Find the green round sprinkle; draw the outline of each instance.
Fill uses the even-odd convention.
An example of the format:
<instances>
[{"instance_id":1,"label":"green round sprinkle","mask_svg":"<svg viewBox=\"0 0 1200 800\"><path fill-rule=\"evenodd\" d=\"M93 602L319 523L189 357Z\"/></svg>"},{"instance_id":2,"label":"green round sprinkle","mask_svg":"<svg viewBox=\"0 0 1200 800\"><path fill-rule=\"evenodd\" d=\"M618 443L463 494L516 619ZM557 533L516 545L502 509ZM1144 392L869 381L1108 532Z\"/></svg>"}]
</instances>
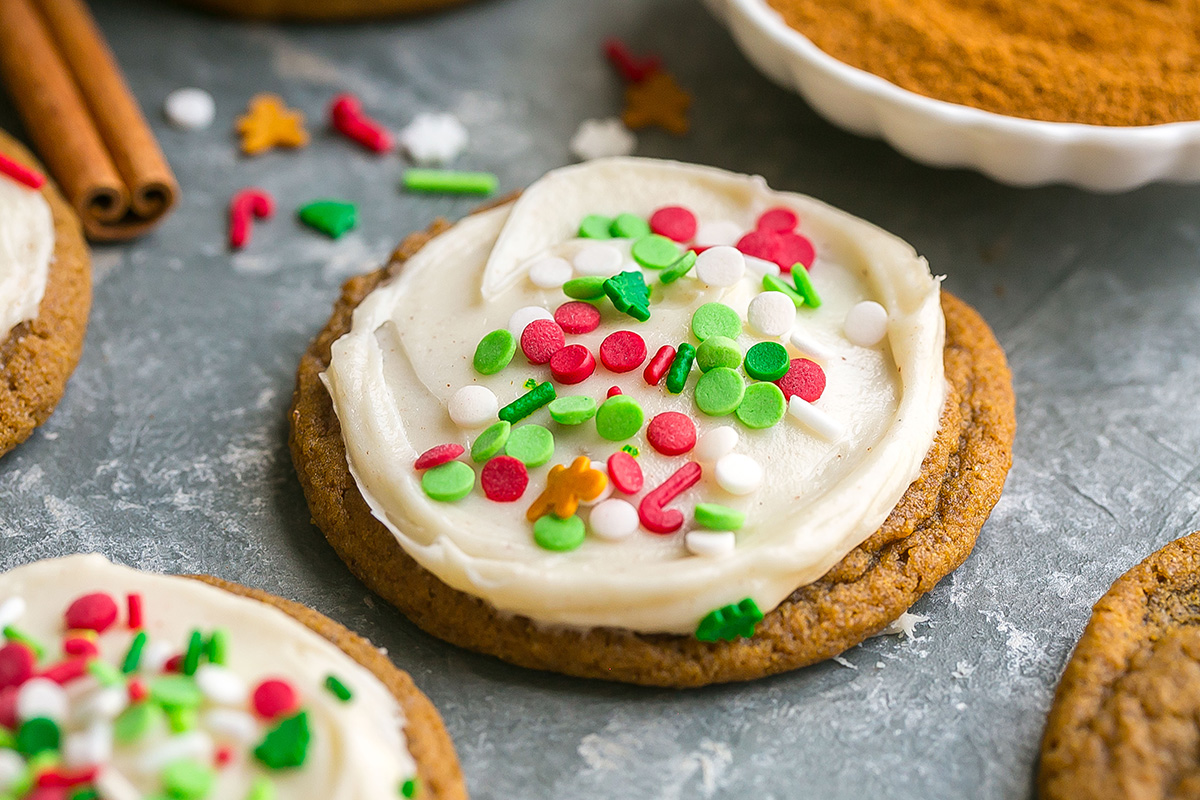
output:
<instances>
[{"instance_id":1,"label":"green round sprinkle","mask_svg":"<svg viewBox=\"0 0 1200 800\"><path fill-rule=\"evenodd\" d=\"M815 309L821 305L821 300L812 283L807 269L800 265L792 270L793 281L797 291L803 297L805 305Z\"/></svg>"},{"instance_id":2,"label":"green round sprinkle","mask_svg":"<svg viewBox=\"0 0 1200 800\"><path fill-rule=\"evenodd\" d=\"M595 416L597 409L597 404L593 398L585 395L558 397L548 405L548 409L551 416L554 421L564 425L579 425Z\"/></svg>"},{"instance_id":3,"label":"green round sprinkle","mask_svg":"<svg viewBox=\"0 0 1200 800\"><path fill-rule=\"evenodd\" d=\"M214 778L212 769L205 765L190 759L182 759L168 764L161 772L162 783L167 795L175 800L199 800L207 796L213 788Z\"/></svg>"},{"instance_id":4,"label":"green round sprinkle","mask_svg":"<svg viewBox=\"0 0 1200 800\"><path fill-rule=\"evenodd\" d=\"M694 516L696 523L703 527L711 530L726 531L734 531L740 529L745 523L745 513L726 506L713 503L698 503L694 510Z\"/></svg>"},{"instance_id":5,"label":"green round sprinkle","mask_svg":"<svg viewBox=\"0 0 1200 800\"><path fill-rule=\"evenodd\" d=\"M469 194L486 195L494 193L498 186L498 178L493 174L485 172L471 172L435 169L408 169L403 174L402 181L404 188L411 191L457 194Z\"/></svg>"},{"instance_id":6,"label":"green round sprinkle","mask_svg":"<svg viewBox=\"0 0 1200 800\"><path fill-rule=\"evenodd\" d=\"M719 302L709 302L698 307L693 315L691 325L693 333L701 342L713 336L724 336L735 340L742 331L742 321L738 314L731 307Z\"/></svg>"},{"instance_id":7,"label":"green round sprinkle","mask_svg":"<svg viewBox=\"0 0 1200 800\"><path fill-rule=\"evenodd\" d=\"M478 344L473 359L473 364L476 371L485 375L495 374L508 366L516 351L517 345L515 338L507 329L497 329L485 335Z\"/></svg>"},{"instance_id":8,"label":"green round sprinkle","mask_svg":"<svg viewBox=\"0 0 1200 800\"><path fill-rule=\"evenodd\" d=\"M626 395L616 395L605 400L598 410L595 417L597 432L603 438L610 441L620 441L630 438L640 430L644 420L643 411L637 401Z\"/></svg>"},{"instance_id":9,"label":"green round sprinkle","mask_svg":"<svg viewBox=\"0 0 1200 800\"><path fill-rule=\"evenodd\" d=\"M89 674L93 677L101 684L105 686L118 686L125 689L125 680L120 670L117 669L107 662L96 659L92 659L88 661L86 668Z\"/></svg>"},{"instance_id":10,"label":"green round sprinkle","mask_svg":"<svg viewBox=\"0 0 1200 800\"><path fill-rule=\"evenodd\" d=\"M416 794L418 789L419 783L418 779L414 777L406 780L400 785L400 794L405 798L413 798Z\"/></svg>"},{"instance_id":11,"label":"green round sprinkle","mask_svg":"<svg viewBox=\"0 0 1200 800\"><path fill-rule=\"evenodd\" d=\"M564 294L571 298L581 300L595 300L605 296L604 284L606 279L604 276L583 276L566 281L563 285Z\"/></svg>"},{"instance_id":12,"label":"green round sprinkle","mask_svg":"<svg viewBox=\"0 0 1200 800\"><path fill-rule=\"evenodd\" d=\"M782 344L772 341L764 341L751 346L745 356L745 369L748 375L757 380L766 381L774 381L784 376L789 368L790 360L786 349Z\"/></svg>"},{"instance_id":13,"label":"green round sprinkle","mask_svg":"<svg viewBox=\"0 0 1200 800\"><path fill-rule=\"evenodd\" d=\"M746 390L743 400L736 410L736 416L743 424L752 429L762 429L770 427L782 420L788 404L781 390L774 383L752 383Z\"/></svg>"},{"instance_id":14,"label":"green round sprinkle","mask_svg":"<svg viewBox=\"0 0 1200 800\"><path fill-rule=\"evenodd\" d=\"M669 238L656 234L649 234L634 241L631 248L631 254L634 260L644 268L653 269L664 269L673 265L680 256L679 246Z\"/></svg>"},{"instance_id":15,"label":"green round sprinkle","mask_svg":"<svg viewBox=\"0 0 1200 800\"><path fill-rule=\"evenodd\" d=\"M685 386L696 357L696 348L688 343L681 343L678 348L667 374L665 383L668 391L674 394L679 394Z\"/></svg>"},{"instance_id":16,"label":"green round sprinkle","mask_svg":"<svg viewBox=\"0 0 1200 800\"><path fill-rule=\"evenodd\" d=\"M696 262L697 256L694 251L688 250L661 273L659 279L661 283L666 284L672 283L687 274L694 266Z\"/></svg>"},{"instance_id":17,"label":"green round sprinkle","mask_svg":"<svg viewBox=\"0 0 1200 800\"><path fill-rule=\"evenodd\" d=\"M155 731L163 729L167 722L166 715L159 706L149 702L140 702L128 707L115 719L113 731L115 740L122 744L130 744L135 742Z\"/></svg>"},{"instance_id":18,"label":"green round sprinkle","mask_svg":"<svg viewBox=\"0 0 1200 800\"><path fill-rule=\"evenodd\" d=\"M780 278L773 275L768 274L763 276L762 283L764 290L781 292L790 298L797 308L801 307L804 303L804 297Z\"/></svg>"},{"instance_id":19,"label":"green round sprinkle","mask_svg":"<svg viewBox=\"0 0 1200 800\"><path fill-rule=\"evenodd\" d=\"M185 651L182 666L182 672L186 675L194 675L200 661L200 658L204 648L204 639L202 633L198 630L191 630L188 644Z\"/></svg>"},{"instance_id":20,"label":"green round sprinkle","mask_svg":"<svg viewBox=\"0 0 1200 800\"><path fill-rule=\"evenodd\" d=\"M171 707L166 710L168 721L168 726L173 733L180 733L188 731L196 727L198 720L198 714L196 710L192 708L179 708Z\"/></svg>"},{"instance_id":21,"label":"green round sprinkle","mask_svg":"<svg viewBox=\"0 0 1200 800\"><path fill-rule=\"evenodd\" d=\"M721 416L734 412L741 404L746 391L745 383L740 373L730 367L716 367L703 374L698 381L694 391L697 407L704 413L710 416Z\"/></svg>"},{"instance_id":22,"label":"green round sprinkle","mask_svg":"<svg viewBox=\"0 0 1200 800\"><path fill-rule=\"evenodd\" d=\"M42 717L34 717L24 721L18 730L16 737L16 749L27 758L51 750L57 750L60 743L60 731L58 725L52 720Z\"/></svg>"},{"instance_id":23,"label":"green round sprinkle","mask_svg":"<svg viewBox=\"0 0 1200 800\"><path fill-rule=\"evenodd\" d=\"M554 453L555 446L553 434L544 427L534 424L526 424L513 429L505 446L505 454L517 459L529 467L541 466L551 459Z\"/></svg>"},{"instance_id":24,"label":"green round sprinkle","mask_svg":"<svg viewBox=\"0 0 1200 800\"><path fill-rule=\"evenodd\" d=\"M270 731L254 751L256 758L271 769L282 769L302 766L306 758L310 735L306 712L301 712L292 717L285 719Z\"/></svg>"},{"instance_id":25,"label":"green round sprinkle","mask_svg":"<svg viewBox=\"0 0 1200 800\"><path fill-rule=\"evenodd\" d=\"M452 461L427 470L423 473L421 481L422 488L429 497L439 502L456 502L467 496L475 485L475 474L471 467L460 461Z\"/></svg>"},{"instance_id":26,"label":"green round sprinkle","mask_svg":"<svg viewBox=\"0 0 1200 800\"><path fill-rule=\"evenodd\" d=\"M143 631L139 631L131 643L122 663L122 673L129 674L135 672L139 666L142 652L147 640L147 634Z\"/></svg>"},{"instance_id":27,"label":"green round sprinkle","mask_svg":"<svg viewBox=\"0 0 1200 800\"><path fill-rule=\"evenodd\" d=\"M573 550L580 546L585 538L585 526L582 520L577 516L572 516L564 520L557 517L552 514L546 514L536 520L533 526L533 531L535 542L544 549L559 552L565 552Z\"/></svg>"},{"instance_id":28,"label":"green round sprinkle","mask_svg":"<svg viewBox=\"0 0 1200 800\"><path fill-rule=\"evenodd\" d=\"M502 451L511 433L512 427L510 422L502 420L493 424L482 431L472 444L470 452L472 460L478 463L484 463Z\"/></svg>"},{"instance_id":29,"label":"green round sprinkle","mask_svg":"<svg viewBox=\"0 0 1200 800\"><path fill-rule=\"evenodd\" d=\"M352 699L353 694L349 688L338 678L335 675L331 674L326 677L324 684L326 689L337 698L343 702L347 702Z\"/></svg>"},{"instance_id":30,"label":"green round sprinkle","mask_svg":"<svg viewBox=\"0 0 1200 800\"><path fill-rule=\"evenodd\" d=\"M273 800L276 796L276 791L273 783L267 777L259 776L253 782L245 800Z\"/></svg>"},{"instance_id":31,"label":"green round sprinkle","mask_svg":"<svg viewBox=\"0 0 1200 800\"><path fill-rule=\"evenodd\" d=\"M203 695L191 677L167 675L154 680L149 686L150 698L165 708L196 708L202 703Z\"/></svg>"},{"instance_id":32,"label":"green round sprinkle","mask_svg":"<svg viewBox=\"0 0 1200 800\"><path fill-rule=\"evenodd\" d=\"M297 212L299 219L306 225L336 239L357 225L357 207L353 204L342 200L325 199L315 201L301 207Z\"/></svg>"},{"instance_id":33,"label":"green round sprinkle","mask_svg":"<svg viewBox=\"0 0 1200 800\"><path fill-rule=\"evenodd\" d=\"M743 356L741 348L734 339L720 335L710 337L702 342L697 349L696 356L696 363L701 371L706 372L717 367L737 368L741 365Z\"/></svg>"},{"instance_id":34,"label":"green round sprinkle","mask_svg":"<svg viewBox=\"0 0 1200 800\"><path fill-rule=\"evenodd\" d=\"M613 220L605 216L596 214L592 214L584 217L578 229L578 236L581 238L596 239L609 239L613 237L609 230L613 224Z\"/></svg>"},{"instance_id":35,"label":"green round sprinkle","mask_svg":"<svg viewBox=\"0 0 1200 800\"><path fill-rule=\"evenodd\" d=\"M632 213L622 213L613 219L609 232L614 237L636 239L651 234L651 228L646 220Z\"/></svg>"},{"instance_id":36,"label":"green round sprinkle","mask_svg":"<svg viewBox=\"0 0 1200 800\"><path fill-rule=\"evenodd\" d=\"M228 633L225 629L217 628L211 634L206 645L206 654L210 663L218 665L223 665L227 662L228 642Z\"/></svg>"},{"instance_id":37,"label":"green round sprinkle","mask_svg":"<svg viewBox=\"0 0 1200 800\"><path fill-rule=\"evenodd\" d=\"M75 788L68 797L68 800L99 800L99 795L97 791L89 787Z\"/></svg>"},{"instance_id":38,"label":"green round sprinkle","mask_svg":"<svg viewBox=\"0 0 1200 800\"><path fill-rule=\"evenodd\" d=\"M501 420L514 423L528 416L538 409L548 404L557 397L554 385L548 381L539 384L498 411L498 416Z\"/></svg>"}]
</instances>

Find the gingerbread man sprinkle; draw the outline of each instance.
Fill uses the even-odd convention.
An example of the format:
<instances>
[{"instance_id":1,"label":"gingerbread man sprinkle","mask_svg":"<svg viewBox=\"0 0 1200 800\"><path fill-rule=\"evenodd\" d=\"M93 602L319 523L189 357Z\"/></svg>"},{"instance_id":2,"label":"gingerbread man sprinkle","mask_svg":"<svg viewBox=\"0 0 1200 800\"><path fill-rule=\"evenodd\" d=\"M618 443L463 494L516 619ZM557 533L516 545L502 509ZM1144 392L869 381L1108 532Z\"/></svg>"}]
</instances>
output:
<instances>
[{"instance_id":1,"label":"gingerbread man sprinkle","mask_svg":"<svg viewBox=\"0 0 1200 800\"><path fill-rule=\"evenodd\" d=\"M599 497L607 485L607 477L601 472L592 468L588 456L577 457L569 468L560 464L552 467L548 475L546 488L530 507L527 513L527 520L534 521L552 511L559 519L566 519L575 514L580 501L590 501Z\"/></svg>"},{"instance_id":2,"label":"gingerbread man sprinkle","mask_svg":"<svg viewBox=\"0 0 1200 800\"><path fill-rule=\"evenodd\" d=\"M241 137L241 150L246 155L256 155L276 147L300 148L309 144L309 136L304 126L304 116L302 112L287 108L279 96L271 94L259 94L252 98L244 115L237 119L237 131Z\"/></svg>"},{"instance_id":3,"label":"gingerbread man sprinkle","mask_svg":"<svg viewBox=\"0 0 1200 800\"><path fill-rule=\"evenodd\" d=\"M622 118L627 127L634 130L652 126L657 126L674 135L681 136L689 131L688 110L692 102L692 96L687 91L683 90L669 73L661 70L654 72L640 82L629 84L625 90L625 107Z\"/></svg>"}]
</instances>

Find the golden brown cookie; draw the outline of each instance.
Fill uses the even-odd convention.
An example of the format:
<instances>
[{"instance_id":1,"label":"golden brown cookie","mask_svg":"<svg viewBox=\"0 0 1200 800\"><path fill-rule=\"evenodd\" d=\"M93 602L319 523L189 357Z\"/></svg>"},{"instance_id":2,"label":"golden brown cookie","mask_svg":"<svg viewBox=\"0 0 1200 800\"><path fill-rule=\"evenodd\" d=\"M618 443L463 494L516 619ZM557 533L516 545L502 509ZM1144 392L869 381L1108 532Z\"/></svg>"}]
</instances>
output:
<instances>
[{"instance_id":1,"label":"golden brown cookie","mask_svg":"<svg viewBox=\"0 0 1200 800\"><path fill-rule=\"evenodd\" d=\"M460 4L467 0L181 0L188 4L211 12L250 19L266 19L304 21L324 21L357 19L426 12Z\"/></svg>"},{"instance_id":2,"label":"golden brown cookie","mask_svg":"<svg viewBox=\"0 0 1200 800\"><path fill-rule=\"evenodd\" d=\"M1043 738L1038 782L1040 798L1086 800L1105 798L1200 798L1200 533L1193 533L1160 549L1118 579L1094 607L1092 616L1059 683Z\"/></svg>"},{"instance_id":3,"label":"golden brown cookie","mask_svg":"<svg viewBox=\"0 0 1200 800\"><path fill-rule=\"evenodd\" d=\"M81 356L91 299L90 259L78 218L49 180L41 190L53 213L56 242L44 295L36 318L18 325L0 342L0 456L29 437L35 428L49 417L64 392L67 380ZM0 153L29 166L42 169L28 150L0 131Z\"/></svg>"},{"instance_id":4,"label":"golden brown cookie","mask_svg":"<svg viewBox=\"0 0 1200 800\"><path fill-rule=\"evenodd\" d=\"M256 600L283 611L332 643L377 677L399 702L405 717L405 733L408 748L418 767L420 788L416 797L422 800L466 800L467 793L453 744L437 711L429 700L414 684L410 676L398 668L366 639L308 607L265 592L210 576L199 575L191 577L234 594Z\"/></svg>"},{"instance_id":5,"label":"golden brown cookie","mask_svg":"<svg viewBox=\"0 0 1200 800\"><path fill-rule=\"evenodd\" d=\"M686 636L638 633L601 627L584 631L538 625L526 618L501 614L484 601L451 588L414 562L370 511L349 472L339 422L319 375L329 365L331 344L350 329L352 310L375 288L398 273L406 260L449 224L443 221L404 240L384 269L348 280L328 322L301 360L291 412L290 449L315 522L353 573L429 633L458 645L528 667L640 684L685 687L756 678L801 667L835 656L889 624L967 557L987 516L998 499L1009 467L1015 426L1011 378L1004 355L988 326L975 311L951 295L942 294L947 328L945 371L951 390L937 438L924 462L922 472L881 528L817 582L800 588L761 622L752 638L708 643Z\"/></svg>"}]
</instances>

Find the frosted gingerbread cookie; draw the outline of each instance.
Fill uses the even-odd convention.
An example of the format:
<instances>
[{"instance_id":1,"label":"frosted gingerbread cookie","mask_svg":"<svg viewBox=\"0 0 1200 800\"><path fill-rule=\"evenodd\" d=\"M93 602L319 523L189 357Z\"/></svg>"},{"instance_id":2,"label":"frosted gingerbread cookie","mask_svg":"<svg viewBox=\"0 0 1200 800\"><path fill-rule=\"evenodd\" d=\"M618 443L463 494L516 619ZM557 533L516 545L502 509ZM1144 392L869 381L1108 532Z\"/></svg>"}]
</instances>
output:
<instances>
[{"instance_id":1,"label":"frosted gingerbread cookie","mask_svg":"<svg viewBox=\"0 0 1200 800\"><path fill-rule=\"evenodd\" d=\"M54 410L81 355L91 298L90 260L77 217L54 187L42 175L34 159L24 148L0 131L0 456L26 439Z\"/></svg>"},{"instance_id":2,"label":"frosted gingerbread cookie","mask_svg":"<svg viewBox=\"0 0 1200 800\"><path fill-rule=\"evenodd\" d=\"M866 223L801 195L771 191L762 180L708 168L645 159L609 159L553 171L515 200L408 239L385 269L348 282L332 317L302 361L292 412L291 450L315 520L352 571L426 630L448 641L530 667L646 684L686 686L759 677L833 657L889 623L965 558L1001 489L1012 456L1013 397L1004 355L978 314L947 294L909 245Z\"/></svg>"},{"instance_id":3,"label":"frosted gingerbread cookie","mask_svg":"<svg viewBox=\"0 0 1200 800\"><path fill-rule=\"evenodd\" d=\"M156 575L116 566L96 554L37 562L0 574L0 796L52 800L170 798L181 800L244 800L466 798L454 750L436 711L411 680L368 642L307 607L215 578Z\"/></svg>"}]
</instances>

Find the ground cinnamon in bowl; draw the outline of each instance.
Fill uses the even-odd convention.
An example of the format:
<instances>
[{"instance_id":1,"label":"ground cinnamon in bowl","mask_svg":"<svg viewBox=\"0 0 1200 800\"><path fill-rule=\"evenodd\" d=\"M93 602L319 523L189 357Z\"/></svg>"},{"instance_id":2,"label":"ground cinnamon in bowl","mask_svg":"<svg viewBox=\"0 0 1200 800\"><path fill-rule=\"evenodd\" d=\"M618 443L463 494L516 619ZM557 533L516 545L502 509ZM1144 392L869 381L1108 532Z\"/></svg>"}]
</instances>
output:
<instances>
[{"instance_id":1,"label":"ground cinnamon in bowl","mask_svg":"<svg viewBox=\"0 0 1200 800\"><path fill-rule=\"evenodd\" d=\"M1037 120L1129 127L1200 119L1200 0L766 0L787 22L829 55L921 95L1006 115Z\"/></svg>"}]
</instances>

